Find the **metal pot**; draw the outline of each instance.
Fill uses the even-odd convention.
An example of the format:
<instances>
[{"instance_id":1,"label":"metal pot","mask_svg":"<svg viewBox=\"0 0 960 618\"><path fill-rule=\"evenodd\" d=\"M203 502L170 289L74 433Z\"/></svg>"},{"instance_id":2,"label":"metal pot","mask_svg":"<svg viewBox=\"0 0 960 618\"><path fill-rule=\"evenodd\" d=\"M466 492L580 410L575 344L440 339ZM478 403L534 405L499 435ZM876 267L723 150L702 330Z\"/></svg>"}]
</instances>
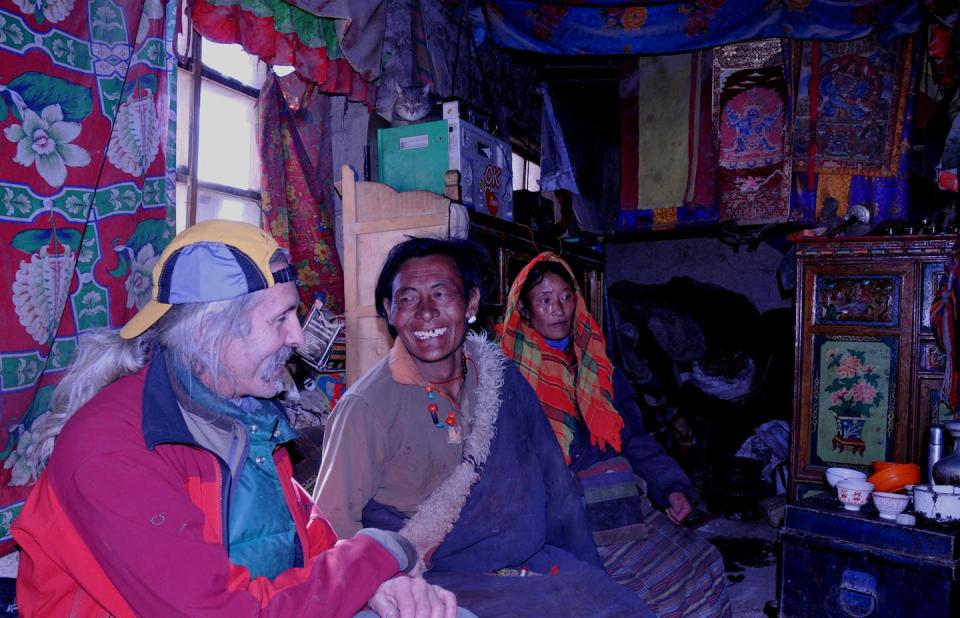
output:
<instances>
[{"instance_id":1,"label":"metal pot","mask_svg":"<svg viewBox=\"0 0 960 618\"><path fill-rule=\"evenodd\" d=\"M914 511L926 518L940 522L949 522L960 521L960 487L949 485L916 485L913 490L914 506Z\"/></svg>"},{"instance_id":2,"label":"metal pot","mask_svg":"<svg viewBox=\"0 0 960 618\"><path fill-rule=\"evenodd\" d=\"M943 457L933 465L932 470L933 482L938 484L947 485L956 485L960 484L960 421L951 421L945 424L945 428L951 435L953 439L953 450L952 454Z\"/></svg>"}]
</instances>

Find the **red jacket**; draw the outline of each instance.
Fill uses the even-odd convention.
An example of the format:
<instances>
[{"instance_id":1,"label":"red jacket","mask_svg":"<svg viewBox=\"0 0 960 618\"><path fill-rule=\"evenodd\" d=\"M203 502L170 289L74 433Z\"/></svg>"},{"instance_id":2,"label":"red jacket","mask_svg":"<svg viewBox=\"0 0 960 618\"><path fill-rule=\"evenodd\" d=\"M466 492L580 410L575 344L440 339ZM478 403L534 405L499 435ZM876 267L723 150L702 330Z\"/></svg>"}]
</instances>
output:
<instances>
[{"instance_id":1,"label":"red jacket","mask_svg":"<svg viewBox=\"0 0 960 618\"><path fill-rule=\"evenodd\" d=\"M399 573L397 559L376 540L362 535L337 543L335 533L293 478L291 464L284 448L274 452L281 483L301 541L304 566L287 570L271 580L261 576L251 581L247 568L230 563L226 546L222 461L194 441L187 430L164 372L147 369L112 383L76 412L58 438L54 453L13 526L13 535L22 550L17 581L17 604L22 616L231 616L354 616L383 581Z\"/></svg>"}]
</instances>

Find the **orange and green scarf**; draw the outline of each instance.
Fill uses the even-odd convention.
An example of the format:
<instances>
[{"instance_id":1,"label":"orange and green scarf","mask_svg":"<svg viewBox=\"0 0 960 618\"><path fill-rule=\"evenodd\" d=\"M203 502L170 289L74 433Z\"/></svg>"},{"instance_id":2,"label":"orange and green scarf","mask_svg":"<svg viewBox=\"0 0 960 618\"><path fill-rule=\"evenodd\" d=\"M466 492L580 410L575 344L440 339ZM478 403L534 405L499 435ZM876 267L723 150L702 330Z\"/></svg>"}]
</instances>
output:
<instances>
[{"instance_id":1,"label":"orange and green scarf","mask_svg":"<svg viewBox=\"0 0 960 618\"><path fill-rule=\"evenodd\" d=\"M606 354L606 343L600 327L588 310L579 289L575 289L576 305L572 337L575 370L563 351L552 348L540 334L521 317L518 306L520 293L532 267L542 261L558 262L569 272L572 280L576 279L569 267L562 259L550 252L544 252L532 260L519 274L510 289L504 320L500 330L501 346L508 357L513 360L537 394L568 463L570 462L569 449L573 439L576 420L582 416L590 433L591 443L603 449L610 445L619 453L621 449L620 432L623 426L623 420L612 404L612 365Z\"/></svg>"}]
</instances>

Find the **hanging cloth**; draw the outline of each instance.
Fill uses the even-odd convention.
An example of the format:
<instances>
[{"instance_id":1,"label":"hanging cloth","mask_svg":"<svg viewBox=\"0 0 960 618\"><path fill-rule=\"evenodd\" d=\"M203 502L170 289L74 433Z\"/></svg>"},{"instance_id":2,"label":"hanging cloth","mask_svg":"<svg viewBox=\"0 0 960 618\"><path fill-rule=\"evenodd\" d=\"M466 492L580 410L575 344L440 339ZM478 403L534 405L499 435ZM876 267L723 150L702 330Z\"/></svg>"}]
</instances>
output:
<instances>
[{"instance_id":1,"label":"hanging cloth","mask_svg":"<svg viewBox=\"0 0 960 618\"><path fill-rule=\"evenodd\" d=\"M538 93L542 95L543 103L543 109L541 119L541 136L540 187L541 191L547 191L566 190L578 195L580 194L575 175L564 140L562 130L556 117L546 84L541 84L538 88Z\"/></svg>"},{"instance_id":2,"label":"hanging cloth","mask_svg":"<svg viewBox=\"0 0 960 618\"><path fill-rule=\"evenodd\" d=\"M345 55L342 39L346 32L359 32L358 28L346 29L352 21L317 15L315 7L302 7L284 0L260 0L253 2L242 0L193 0L191 11L194 26L202 36L214 42L227 44L238 43L249 53L272 65L293 65L300 76L318 84L321 92L346 96L350 100L364 103L368 108L372 108L376 99L376 87L373 81L377 76L368 71L355 68ZM366 42L369 38L353 36L354 40L361 38Z\"/></svg>"},{"instance_id":3,"label":"hanging cloth","mask_svg":"<svg viewBox=\"0 0 960 618\"><path fill-rule=\"evenodd\" d=\"M8 527L19 513L29 489L47 461L50 432L60 431L58 420L49 409L50 396L76 352L78 336L95 328L118 328L150 300L152 268L174 233L175 158L172 123L176 115L176 67L173 48L178 3L155 0L82 2L3 2L0 11L0 40L0 213L0 321L4 325L0 343L0 409L6 436L0 455L0 555L14 549Z\"/></svg>"},{"instance_id":4,"label":"hanging cloth","mask_svg":"<svg viewBox=\"0 0 960 618\"><path fill-rule=\"evenodd\" d=\"M281 246L289 250L291 263L297 271L298 289L304 310L308 310L316 300L335 313L342 313L344 305L343 271L335 240L333 194L332 132L329 125L329 106L331 98L318 92L318 86L293 74L281 78L270 75L262 88L258 104L262 199L265 227Z\"/></svg>"},{"instance_id":5,"label":"hanging cloth","mask_svg":"<svg viewBox=\"0 0 960 618\"><path fill-rule=\"evenodd\" d=\"M945 267L945 275L936 299L932 303L930 310L930 320L937 343L945 355L946 361L944 377L941 390L942 400L955 412L960 398L960 360L957 356L957 330L958 310L960 303L960 243L956 243L949 253Z\"/></svg>"}]
</instances>

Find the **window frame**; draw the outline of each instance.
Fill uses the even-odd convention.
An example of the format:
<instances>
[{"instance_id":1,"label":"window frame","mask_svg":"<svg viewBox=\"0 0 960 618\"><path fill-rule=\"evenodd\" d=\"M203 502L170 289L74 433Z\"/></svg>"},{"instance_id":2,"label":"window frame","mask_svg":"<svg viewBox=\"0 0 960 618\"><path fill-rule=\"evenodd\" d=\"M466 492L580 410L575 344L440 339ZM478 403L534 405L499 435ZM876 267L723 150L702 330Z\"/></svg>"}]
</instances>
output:
<instances>
[{"instance_id":1,"label":"window frame","mask_svg":"<svg viewBox=\"0 0 960 618\"><path fill-rule=\"evenodd\" d=\"M518 152L514 150L511 156L518 158L522 163L521 167L522 181L520 188L514 188L514 190L524 190L536 193L542 192L539 181L539 164L534 161L533 158L529 157L523 152ZM531 166L535 166L538 172L537 177L537 181L533 183L530 178ZM535 187L528 186L534 183ZM511 161L511 172L512 168L513 161Z\"/></svg>"},{"instance_id":2,"label":"window frame","mask_svg":"<svg viewBox=\"0 0 960 618\"><path fill-rule=\"evenodd\" d=\"M260 90L219 72L203 64L203 36L190 26L186 50L183 54L176 48L177 69L188 72L191 85L189 108L189 116L184 120L178 111L178 123L185 120L189 123L187 135L187 155L185 164L176 166L176 183L185 183L187 193L185 204L186 228L197 224L198 198L200 189L254 202L259 209L262 223L263 212L261 191L245 189L208 181L203 181L198 178L200 134L199 120L203 82L207 80L236 93L250 98L255 102L259 100Z\"/></svg>"}]
</instances>

